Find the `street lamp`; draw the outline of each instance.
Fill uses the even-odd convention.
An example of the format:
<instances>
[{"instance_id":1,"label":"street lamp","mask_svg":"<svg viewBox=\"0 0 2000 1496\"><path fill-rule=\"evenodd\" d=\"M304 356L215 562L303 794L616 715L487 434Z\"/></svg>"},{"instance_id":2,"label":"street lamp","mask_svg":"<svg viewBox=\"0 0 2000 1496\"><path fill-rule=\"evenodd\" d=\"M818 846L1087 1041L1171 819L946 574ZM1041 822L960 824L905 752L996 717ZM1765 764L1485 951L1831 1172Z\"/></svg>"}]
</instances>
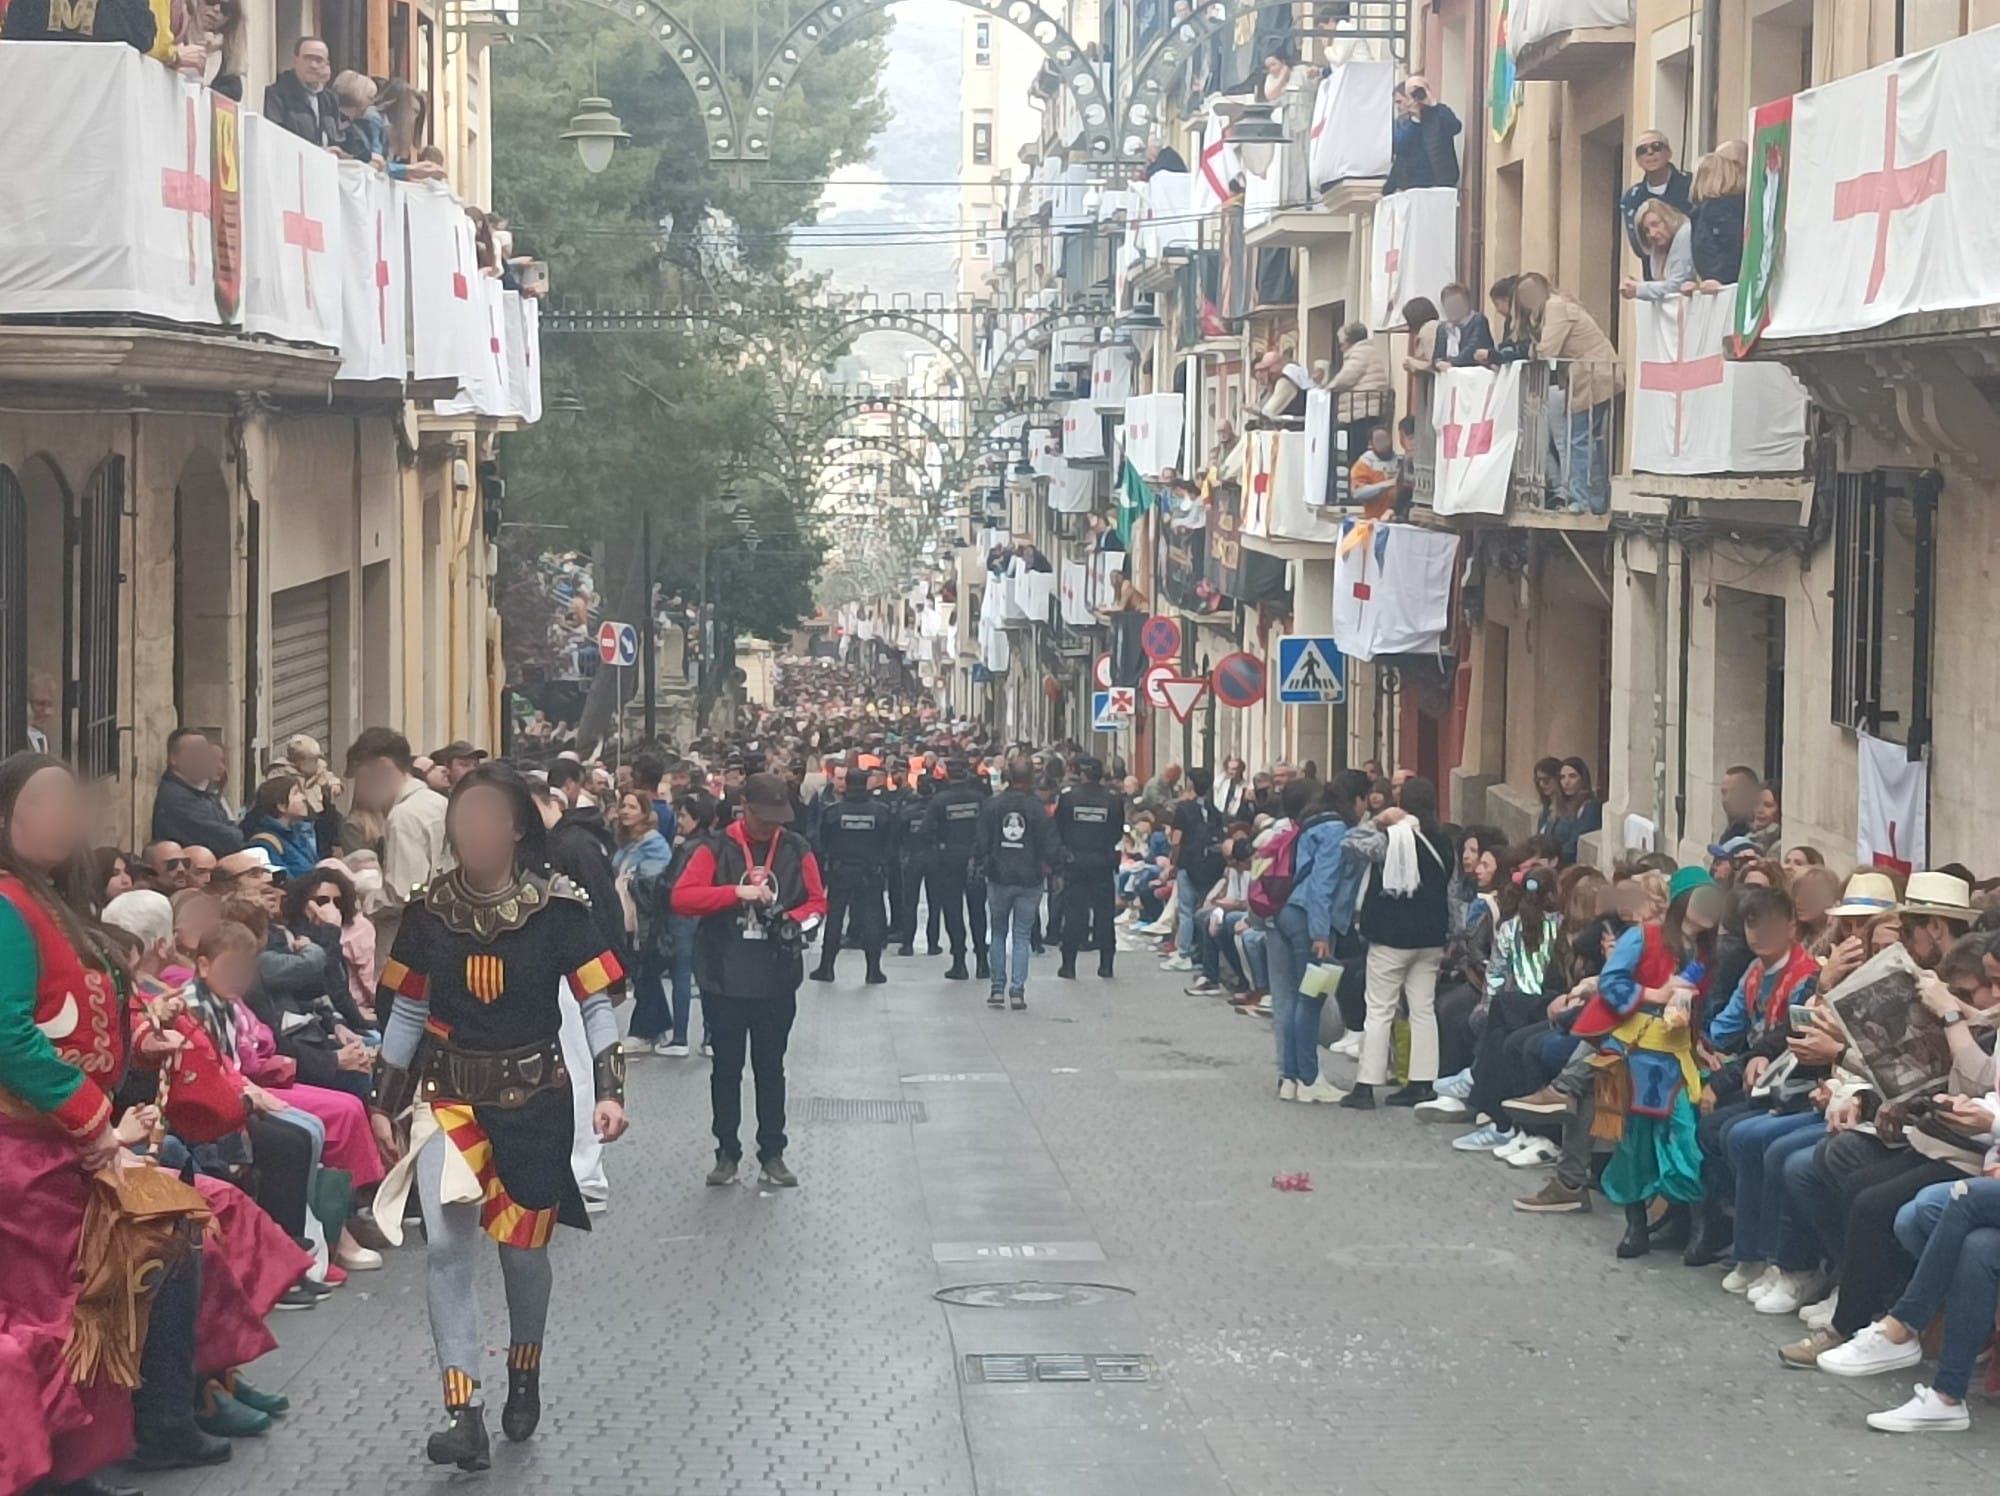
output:
<instances>
[{"instance_id":1,"label":"street lamp","mask_svg":"<svg viewBox=\"0 0 2000 1496\"><path fill-rule=\"evenodd\" d=\"M617 145L631 139L618 116L610 112L610 100L593 96L581 98L579 111L571 119L569 129L562 133L561 139L575 141L579 157L585 169L593 175L600 174L608 168Z\"/></svg>"},{"instance_id":2,"label":"street lamp","mask_svg":"<svg viewBox=\"0 0 2000 1496\"><path fill-rule=\"evenodd\" d=\"M1253 102L1242 107L1239 117L1227 132L1227 138L1237 148L1241 161L1247 170L1260 177L1268 173L1276 148L1286 140L1285 129L1274 116L1274 105L1262 102Z\"/></svg>"}]
</instances>

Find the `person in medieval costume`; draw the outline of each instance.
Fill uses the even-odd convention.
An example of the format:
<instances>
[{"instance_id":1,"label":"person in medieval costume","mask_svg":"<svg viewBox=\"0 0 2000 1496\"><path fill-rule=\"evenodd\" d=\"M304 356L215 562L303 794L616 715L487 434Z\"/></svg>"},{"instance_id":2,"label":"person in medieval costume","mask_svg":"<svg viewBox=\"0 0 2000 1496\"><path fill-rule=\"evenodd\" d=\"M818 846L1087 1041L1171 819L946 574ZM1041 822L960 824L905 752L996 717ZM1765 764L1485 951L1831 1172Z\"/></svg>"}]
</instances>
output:
<instances>
[{"instance_id":1,"label":"person in medieval costume","mask_svg":"<svg viewBox=\"0 0 2000 1496\"><path fill-rule=\"evenodd\" d=\"M571 1085L560 1042L563 1001L579 1002L594 1064L594 1130L608 1142L624 1133L624 1062L610 999L626 977L579 888L548 870L544 826L524 778L507 765L486 763L471 771L452 791L447 826L457 868L413 898L381 976L381 995L390 1012L376 1074L374 1128L385 1149L400 1156L378 1194L377 1214L391 1240L399 1239L403 1200L415 1185L427 1233L429 1314L442 1375L448 1426L427 1441L429 1461L475 1471L491 1463L479 1387L483 1334L473 1280L475 1247L481 1231L497 1243L509 1314L508 1391L500 1426L512 1442L532 1436L540 1417L539 1375L552 1276L546 1248L556 1223L588 1230L589 1220L570 1165L573 1137Z\"/></svg>"}]
</instances>

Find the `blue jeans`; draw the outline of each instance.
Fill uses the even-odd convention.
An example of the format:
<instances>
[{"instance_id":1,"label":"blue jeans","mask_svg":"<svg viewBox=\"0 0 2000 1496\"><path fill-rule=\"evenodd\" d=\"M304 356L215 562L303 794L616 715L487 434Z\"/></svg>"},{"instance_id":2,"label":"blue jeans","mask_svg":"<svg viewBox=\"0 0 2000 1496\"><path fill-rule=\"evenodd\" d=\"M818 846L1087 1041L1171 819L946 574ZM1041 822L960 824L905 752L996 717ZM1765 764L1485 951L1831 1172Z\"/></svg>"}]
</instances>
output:
<instances>
[{"instance_id":1,"label":"blue jeans","mask_svg":"<svg viewBox=\"0 0 2000 1496\"><path fill-rule=\"evenodd\" d=\"M1912 1260L1921 1259L1928 1239L1934 1232L1950 1201L1951 1182L1928 1185L1899 1209L1894 1222L1894 1234Z\"/></svg>"},{"instance_id":2,"label":"blue jeans","mask_svg":"<svg viewBox=\"0 0 2000 1496\"><path fill-rule=\"evenodd\" d=\"M1565 458L1567 507L1573 511L1606 514L1609 507L1609 480L1605 437L1607 405L1569 411Z\"/></svg>"},{"instance_id":3,"label":"blue jeans","mask_svg":"<svg viewBox=\"0 0 2000 1496\"><path fill-rule=\"evenodd\" d=\"M684 1046L688 1043L691 1009L696 993L694 977L695 950L701 920L693 917L672 915L669 922L674 944L674 956L671 973L672 1005L672 1043ZM704 1008L701 1042L709 1043L708 1025Z\"/></svg>"},{"instance_id":4,"label":"blue jeans","mask_svg":"<svg viewBox=\"0 0 2000 1496\"><path fill-rule=\"evenodd\" d=\"M1043 890L1041 885L1011 885L988 883L988 896L991 990L1024 994L1032 955L1032 933L1039 911Z\"/></svg>"},{"instance_id":5,"label":"blue jeans","mask_svg":"<svg viewBox=\"0 0 2000 1496\"><path fill-rule=\"evenodd\" d=\"M1947 1193L1963 1189L1963 1194L1950 1195L1903 1296L1890 1312L1899 1322L1920 1334L1941 1307L1946 1311L1944 1340L1933 1385L1937 1392L1961 1401L1966 1397L1976 1356L1992 1336L2000 1290L2000 1180L1970 1179L1946 1186Z\"/></svg>"},{"instance_id":6,"label":"blue jeans","mask_svg":"<svg viewBox=\"0 0 2000 1496\"><path fill-rule=\"evenodd\" d=\"M1237 946L1237 935L1248 917L1246 911L1232 910L1222 913L1219 932L1210 938L1210 946L1216 957L1216 969L1210 979L1219 980L1221 964L1226 963L1237 976L1247 981L1243 958Z\"/></svg>"},{"instance_id":7,"label":"blue jeans","mask_svg":"<svg viewBox=\"0 0 2000 1496\"><path fill-rule=\"evenodd\" d=\"M1311 956L1311 939L1304 911L1288 904L1265 929L1264 947L1269 967L1276 1060L1280 1079L1310 1084L1319 1078L1318 1047L1319 1021L1324 998L1307 998L1298 989Z\"/></svg>"},{"instance_id":8,"label":"blue jeans","mask_svg":"<svg viewBox=\"0 0 2000 1496\"><path fill-rule=\"evenodd\" d=\"M1177 930L1175 951L1179 955L1193 961L1198 953L1198 924L1196 913L1202 895L1196 888L1193 876L1184 870L1176 873L1177 907Z\"/></svg>"},{"instance_id":9,"label":"blue jeans","mask_svg":"<svg viewBox=\"0 0 2000 1496\"><path fill-rule=\"evenodd\" d=\"M633 1004L629 1032L634 1042L649 1043L657 1040L671 1028L672 1012L666 990L664 968L656 953L649 951L638 958L633 979Z\"/></svg>"},{"instance_id":10,"label":"blue jeans","mask_svg":"<svg viewBox=\"0 0 2000 1496\"><path fill-rule=\"evenodd\" d=\"M1238 927L1238 936L1245 978L1253 990L1269 992L1269 971L1266 927L1245 924Z\"/></svg>"},{"instance_id":11,"label":"blue jeans","mask_svg":"<svg viewBox=\"0 0 2000 1496\"><path fill-rule=\"evenodd\" d=\"M1734 1182L1735 1218L1734 1254L1739 1262L1770 1261L1776 1256L1783 1203L1783 1154L1771 1150L1795 1133L1810 1132L1802 1146L1811 1147L1824 1133L1824 1118L1814 1110L1795 1113L1754 1113L1743 1117L1726 1132L1726 1146Z\"/></svg>"}]
</instances>

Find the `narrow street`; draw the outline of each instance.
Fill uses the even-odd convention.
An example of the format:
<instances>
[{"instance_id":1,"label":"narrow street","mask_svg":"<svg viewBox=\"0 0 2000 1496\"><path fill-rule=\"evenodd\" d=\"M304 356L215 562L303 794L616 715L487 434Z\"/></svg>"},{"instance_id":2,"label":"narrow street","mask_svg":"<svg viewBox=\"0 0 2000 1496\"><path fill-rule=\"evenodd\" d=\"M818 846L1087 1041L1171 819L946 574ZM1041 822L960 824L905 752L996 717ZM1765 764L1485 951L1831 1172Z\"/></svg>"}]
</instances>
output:
<instances>
[{"instance_id":1,"label":"narrow street","mask_svg":"<svg viewBox=\"0 0 2000 1496\"><path fill-rule=\"evenodd\" d=\"M941 961L890 959L891 985L864 988L857 958L832 989L807 984L792 1048L794 1194L701 1186L708 1159L706 1065L655 1058L633 1064L633 1133L612 1152L613 1207L590 1236L560 1232L541 1435L523 1448L499 1443L491 1474L466 1478L422 1463L421 1442L437 1416L419 1251L408 1247L310 1313L275 1317L283 1348L253 1372L298 1410L220 1470L145 1480L153 1496L542 1491L1027 1496L1190 1496L1524 1489L1543 1478L1633 1496L1724 1488L1772 1495L1975 1489L2000 1456L2000 1419L1976 1416L1972 1433L1914 1440L1869 1433L1862 1416L1905 1395L1908 1377L1853 1382L1781 1370L1773 1353L1798 1322L1758 1316L1673 1258L1615 1263L1616 1214L1534 1219L1507 1208L1541 1176L1447 1149L1448 1134L1397 1113L1279 1105L1270 1098L1270 1032L1127 952L1115 983L1053 981L1054 957L1037 961L1026 1015L988 1012L981 984L943 982ZM1076 1363L1043 1359L1035 1384L977 1379L980 1357L1096 1357L1090 1382L1057 1380ZM1052 1284L999 1307L947 1307L940 1289L1031 1281ZM496 1271L487 1269L483 1310L496 1347L504 1333ZM1271 1179L1309 1172L1311 1193L1280 1192Z\"/></svg>"}]
</instances>

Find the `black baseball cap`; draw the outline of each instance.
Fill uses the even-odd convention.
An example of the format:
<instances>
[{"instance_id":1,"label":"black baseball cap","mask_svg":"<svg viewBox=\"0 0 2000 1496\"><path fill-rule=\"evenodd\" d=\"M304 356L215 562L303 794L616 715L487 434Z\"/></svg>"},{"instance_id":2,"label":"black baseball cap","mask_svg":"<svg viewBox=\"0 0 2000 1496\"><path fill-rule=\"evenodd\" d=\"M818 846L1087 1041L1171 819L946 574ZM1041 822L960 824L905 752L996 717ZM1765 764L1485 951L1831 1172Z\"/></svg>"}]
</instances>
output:
<instances>
[{"instance_id":1,"label":"black baseball cap","mask_svg":"<svg viewBox=\"0 0 2000 1496\"><path fill-rule=\"evenodd\" d=\"M430 756L434 764L448 764L454 761L466 760L483 761L489 756L486 751L463 740L456 740L433 752Z\"/></svg>"},{"instance_id":2,"label":"black baseball cap","mask_svg":"<svg viewBox=\"0 0 2000 1496\"><path fill-rule=\"evenodd\" d=\"M756 813L761 820L781 824L790 824L795 818L788 786L781 776L770 773L758 773L748 777L744 783L743 796L745 806Z\"/></svg>"}]
</instances>

